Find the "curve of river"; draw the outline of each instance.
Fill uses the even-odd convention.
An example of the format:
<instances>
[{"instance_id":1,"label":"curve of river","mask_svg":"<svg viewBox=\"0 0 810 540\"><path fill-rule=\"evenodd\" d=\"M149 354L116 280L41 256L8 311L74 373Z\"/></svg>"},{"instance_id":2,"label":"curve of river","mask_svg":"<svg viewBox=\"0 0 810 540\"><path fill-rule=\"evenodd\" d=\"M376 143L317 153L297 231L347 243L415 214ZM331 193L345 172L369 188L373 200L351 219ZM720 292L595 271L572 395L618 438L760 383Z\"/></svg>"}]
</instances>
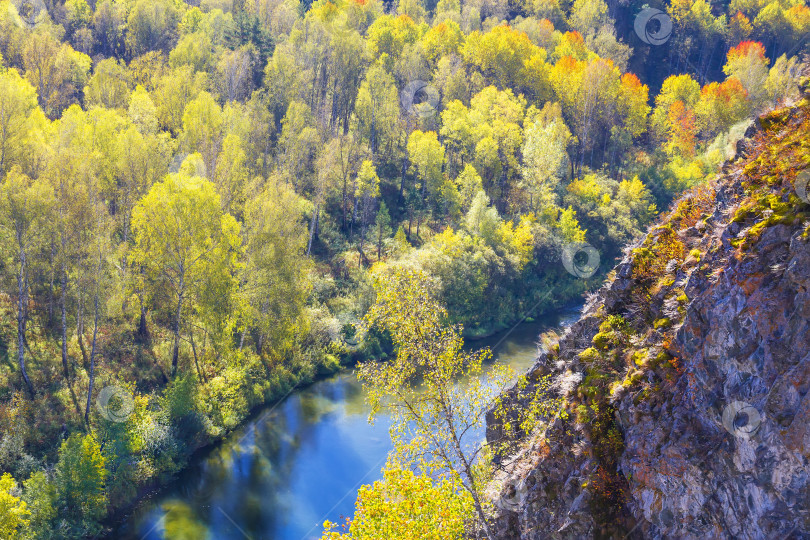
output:
<instances>
[{"instance_id":1,"label":"curve of river","mask_svg":"<svg viewBox=\"0 0 810 540\"><path fill-rule=\"evenodd\" d=\"M173 484L143 502L119 525L112 538L144 540L307 540L320 538L325 519L335 522L352 515L358 487L379 479L387 454L391 448L388 430L390 424L382 417L370 426L362 387L352 370L320 381L293 393L275 405L267 407L209 451L195 459ZM537 339L542 332L567 326L579 316L579 305L539 317L536 322L520 324L512 330L469 343L472 348L493 347L493 362L509 364L520 374L530 367L537 355Z\"/></svg>"}]
</instances>

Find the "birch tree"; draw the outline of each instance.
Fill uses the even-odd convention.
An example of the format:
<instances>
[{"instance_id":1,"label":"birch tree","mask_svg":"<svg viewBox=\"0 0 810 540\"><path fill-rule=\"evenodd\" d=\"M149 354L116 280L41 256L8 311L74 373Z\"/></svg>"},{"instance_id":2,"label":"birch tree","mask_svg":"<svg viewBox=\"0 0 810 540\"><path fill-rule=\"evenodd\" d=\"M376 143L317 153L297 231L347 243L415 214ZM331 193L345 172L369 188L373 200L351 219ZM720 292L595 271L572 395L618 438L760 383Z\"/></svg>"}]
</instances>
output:
<instances>
[{"instance_id":1,"label":"birch tree","mask_svg":"<svg viewBox=\"0 0 810 540\"><path fill-rule=\"evenodd\" d=\"M485 455L507 448L499 442L492 446L480 441L486 411L493 410L501 420L506 417L500 397L515 380L514 372L506 365L493 365L484 377L484 363L492 355L488 349L470 352L464 349L460 325L447 325L448 313L431 293L432 288L425 275L417 271L401 269L373 275L377 301L366 316L369 323L389 333L395 346L396 356L388 362L371 362L360 365L359 376L366 389L372 420L384 412L392 417L391 436L394 448L390 461L411 465L429 476L445 476L456 482L472 499L479 525L488 539L496 537L488 522L483 491L490 472ZM527 432L533 431L539 421L561 405L559 400L529 399L525 408L517 412L518 418L504 426L516 426ZM525 389L525 377L518 386Z\"/></svg>"},{"instance_id":2,"label":"birch tree","mask_svg":"<svg viewBox=\"0 0 810 540\"><path fill-rule=\"evenodd\" d=\"M25 356L26 344L26 331L29 318L29 273L36 250L48 238L54 203L53 189L44 181L30 179L16 168L11 170L4 182L0 187L0 242L3 246L3 251L8 254L16 275L17 317L17 358L22 377L30 396L34 397L34 388L27 373Z\"/></svg>"},{"instance_id":3,"label":"birch tree","mask_svg":"<svg viewBox=\"0 0 810 540\"><path fill-rule=\"evenodd\" d=\"M168 285L174 298L173 320L172 376L177 372L181 332L185 311L195 308L200 300L211 302L220 301L217 295L205 295L206 290L227 288L235 283L233 274L241 246L240 225L233 217L221 211L220 198L213 184L199 177L192 177L181 173L168 176L165 180L154 185L138 204L133 212L132 227L135 237L132 260L148 269L160 283Z\"/></svg>"}]
</instances>

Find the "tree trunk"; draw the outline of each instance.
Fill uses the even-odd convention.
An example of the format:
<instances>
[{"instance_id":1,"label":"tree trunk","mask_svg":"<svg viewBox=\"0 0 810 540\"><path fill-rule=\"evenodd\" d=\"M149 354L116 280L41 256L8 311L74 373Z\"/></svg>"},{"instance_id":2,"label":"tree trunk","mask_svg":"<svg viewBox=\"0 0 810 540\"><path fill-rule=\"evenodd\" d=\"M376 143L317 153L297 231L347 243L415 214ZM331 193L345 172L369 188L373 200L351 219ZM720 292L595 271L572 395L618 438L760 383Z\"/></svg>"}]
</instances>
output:
<instances>
[{"instance_id":1,"label":"tree trunk","mask_svg":"<svg viewBox=\"0 0 810 540\"><path fill-rule=\"evenodd\" d=\"M489 540L494 540L494 536L487 521L487 517L480 500L479 494L475 488L475 482L471 464L465 455L461 446L461 442L457 436L454 425L450 417L450 413L446 413L446 421L451 432L455 452L468 482L467 489L473 499L474 505L485 534Z\"/></svg>"},{"instance_id":2,"label":"tree trunk","mask_svg":"<svg viewBox=\"0 0 810 540\"><path fill-rule=\"evenodd\" d=\"M84 329L83 322L83 308L84 300L82 294L80 293L78 310L77 311L77 333L78 341L82 355L83 368L88 369L88 357L86 349L84 345L83 333Z\"/></svg>"},{"instance_id":3,"label":"tree trunk","mask_svg":"<svg viewBox=\"0 0 810 540\"><path fill-rule=\"evenodd\" d=\"M49 328L53 328L54 322L54 272L51 271L48 288L48 322L47 324ZM52 239L51 244L49 266L52 271L55 265L56 253L55 244Z\"/></svg>"},{"instance_id":4,"label":"tree trunk","mask_svg":"<svg viewBox=\"0 0 810 540\"><path fill-rule=\"evenodd\" d=\"M138 331L138 336L142 344L143 343L149 343L150 339L150 336L147 324L144 293L143 287L139 285L136 289L136 294L138 299L140 312ZM141 266L138 270L142 276L143 274L143 268Z\"/></svg>"},{"instance_id":5,"label":"tree trunk","mask_svg":"<svg viewBox=\"0 0 810 540\"><path fill-rule=\"evenodd\" d=\"M475 487L475 482L471 464L464 452L461 445L461 442L457 434L456 427L452 419L453 415L451 408L445 404L444 406L445 414L444 412L445 421L449 430L452 435L453 450L455 453L462 471L458 474L466 477L466 483L462 481L462 485L467 489L473 499L474 505L485 534L489 540L494 540L494 536L487 521L487 517L480 500L479 494Z\"/></svg>"},{"instance_id":6,"label":"tree trunk","mask_svg":"<svg viewBox=\"0 0 810 540\"><path fill-rule=\"evenodd\" d=\"M140 313L138 329L138 334L141 339L147 342L149 338L149 334L146 321L146 312L142 302L140 308Z\"/></svg>"},{"instance_id":7,"label":"tree trunk","mask_svg":"<svg viewBox=\"0 0 810 540\"><path fill-rule=\"evenodd\" d=\"M403 199L404 187L405 177L407 169L407 157L403 157L401 172L401 178L399 190L399 200L402 201Z\"/></svg>"},{"instance_id":8,"label":"tree trunk","mask_svg":"<svg viewBox=\"0 0 810 540\"><path fill-rule=\"evenodd\" d=\"M207 382L205 379L204 375L201 371L199 365L197 353L193 335L193 324L189 326L191 327L189 336L190 342L192 348L195 364L199 379L203 382Z\"/></svg>"},{"instance_id":9,"label":"tree trunk","mask_svg":"<svg viewBox=\"0 0 810 540\"><path fill-rule=\"evenodd\" d=\"M354 200L352 216L350 227L350 233L349 237L350 241L353 240L353 235L354 225L357 219L357 213L359 204L358 203L358 197L355 195ZM355 192L356 194L356 186L355 188Z\"/></svg>"},{"instance_id":10,"label":"tree trunk","mask_svg":"<svg viewBox=\"0 0 810 540\"><path fill-rule=\"evenodd\" d=\"M364 240L366 232L367 218L367 213L368 199L367 195L363 195L362 201L363 209L361 213L360 239L359 243L361 252L364 244Z\"/></svg>"},{"instance_id":11,"label":"tree trunk","mask_svg":"<svg viewBox=\"0 0 810 540\"><path fill-rule=\"evenodd\" d=\"M122 212L123 216L123 244L128 246L129 230L129 224L132 213L131 205L127 202L126 206L127 210ZM126 283L128 272L128 262L125 255L121 260L121 268L120 272L122 281ZM122 313L126 316L128 308L128 296L124 295L121 306Z\"/></svg>"},{"instance_id":12,"label":"tree trunk","mask_svg":"<svg viewBox=\"0 0 810 540\"><path fill-rule=\"evenodd\" d=\"M17 316L18 330L18 361L22 376L32 400L34 396L34 388L27 374L25 363L24 349L25 345L25 335L27 320L27 291L26 268L26 255L24 249L20 246L20 267L17 279L18 283L18 312ZM22 239L19 233L17 235L19 245L23 246Z\"/></svg>"},{"instance_id":13,"label":"tree trunk","mask_svg":"<svg viewBox=\"0 0 810 540\"><path fill-rule=\"evenodd\" d=\"M343 178L342 197L342 231L346 232L347 225L346 221L347 221L346 209L347 199L347 176L344 172Z\"/></svg>"},{"instance_id":14,"label":"tree trunk","mask_svg":"<svg viewBox=\"0 0 810 540\"><path fill-rule=\"evenodd\" d=\"M176 374L178 365L180 338L181 314L182 309L184 280L181 276L176 312L176 317L174 327L174 341L172 359L172 366L171 375L173 379Z\"/></svg>"},{"instance_id":15,"label":"tree trunk","mask_svg":"<svg viewBox=\"0 0 810 540\"><path fill-rule=\"evenodd\" d=\"M63 370L66 381L70 380L67 349L67 328L66 305L67 271L66 273L65 263L62 263L60 281L61 279L61 296L60 300L61 306L61 351Z\"/></svg>"},{"instance_id":16,"label":"tree trunk","mask_svg":"<svg viewBox=\"0 0 810 540\"><path fill-rule=\"evenodd\" d=\"M97 346L97 336L99 312L99 300L98 287L94 297L94 318L93 333L90 357L89 382L88 392L85 413L84 417L85 423L89 425L89 412L92 398L95 374L95 358Z\"/></svg>"},{"instance_id":17,"label":"tree trunk","mask_svg":"<svg viewBox=\"0 0 810 540\"><path fill-rule=\"evenodd\" d=\"M371 110L372 119L370 133L370 145L373 156L377 157L376 156L378 152L377 134L376 125L375 107L372 107Z\"/></svg>"},{"instance_id":18,"label":"tree trunk","mask_svg":"<svg viewBox=\"0 0 810 540\"><path fill-rule=\"evenodd\" d=\"M307 250L307 256L311 255L310 254L314 236L317 226L319 215L319 203L316 207L315 212L311 221L310 231Z\"/></svg>"}]
</instances>

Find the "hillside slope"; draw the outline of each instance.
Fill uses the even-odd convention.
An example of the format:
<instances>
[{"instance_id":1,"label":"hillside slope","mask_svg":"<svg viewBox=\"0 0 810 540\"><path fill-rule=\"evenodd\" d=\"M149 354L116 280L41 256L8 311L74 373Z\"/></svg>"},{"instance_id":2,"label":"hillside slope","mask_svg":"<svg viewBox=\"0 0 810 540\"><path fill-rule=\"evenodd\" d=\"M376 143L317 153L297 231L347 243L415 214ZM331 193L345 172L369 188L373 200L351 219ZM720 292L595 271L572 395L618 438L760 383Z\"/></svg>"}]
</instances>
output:
<instances>
[{"instance_id":1,"label":"hillside slope","mask_svg":"<svg viewBox=\"0 0 810 540\"><path fill-rule=\"evenodd\" d=\"M521 453L503 461L509 473L497 478L498 527L500 538L802 538L810 536L810 247L810 206L806 192L810 173L810 99L806 83L803 101L761 117L738 145L738 155L712 183L689 191L635 248L629 248L604 287L589 301L580 320L530 370L534 379L550 372L569 401L568 411L549 425L545 438L537 436L524 442ZM499 427L490 420L488 439L499 437ZM515 408L522 399L513 395Z\"/></svg>"}]
</instances>

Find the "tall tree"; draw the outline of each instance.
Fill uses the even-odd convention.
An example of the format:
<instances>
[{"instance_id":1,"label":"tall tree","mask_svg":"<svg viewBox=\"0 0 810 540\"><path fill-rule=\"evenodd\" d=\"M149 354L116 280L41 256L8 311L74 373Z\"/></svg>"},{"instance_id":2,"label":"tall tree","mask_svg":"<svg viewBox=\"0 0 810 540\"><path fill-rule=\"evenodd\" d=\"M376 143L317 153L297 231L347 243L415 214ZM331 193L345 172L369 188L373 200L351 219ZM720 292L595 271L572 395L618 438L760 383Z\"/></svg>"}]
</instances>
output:
<instances>
[{"instance_id":1,"label":"tall tree","mask_svg":"<svg viewBox=\"0 0 810 540\"><path fill-rule=\"evenodd\" d=\"M125 65L114 58L106 58L95 65L93 74L90 78L84 92L88 105L102 106L113 109L123 109L127 107L129 99L129 77Z\"/></svg>"},{"instance_id":2,"label":"tall tree","mask_svg":"<svg viewBox=\"0 0 810 540\"><path fill-rule=\"evenodd\" d=\"M522 187L529 192L529 206L533 211L558 204L558 198L555 193L557 184L565 176L568 166L567 147L572 135L562 119L560 107L557 105L544 108L547 113L534 121L526 131L525 143L523 149L523 156Z\"/></svg>"},{"instance_id":3,"label":"tall tree","mask_svg":"<svg viewBox=\"0 0 810 540\"><path fill-rule=\"evenodd\" d=\"M4 182L0 186L0 241L9 255L16 274L17 318L17 351L18 363L22 377L31 397L34 397L34 388L27 373L25 360L26 340L26 330L29 318L29 273L35 252L48 237L52 220L52 213L54 202L53 189L44 181L31 179L15 168L11 170Z\"/></svg>"},{"instance_id":4,"label":"tall tree","mask_svg":"<svg viewBox=\"0 0 810 540\"><path fill-rule=\"evenodd\" d=\"M769 61L765 54L764 46L757 42L745 41L729 50L723 71L727 76L736 78L741 84L754 108L758 108L766 100L766 81L769 73L767 68Z\"/></svg>"},{"instance_id":5,"label":"tall tree","mask_svg":"<svg viewBox=\"0 0 810 540\"><path fill-rule=\"evenodd\" d=\"M92 527L101 529L94 522L104 517L107 512L107 496L105 489L108 472L105 467L106 461L99 444L92 435L84 435L75 433L63 442L59 450L59 460L56 467L55 473L60 505L60 514L75 522L83 522ZM91 531L96 533L101 531Z\"/></svg>"},{"instance_id":6,"label":"tall tree","mask_svg":"<svg viewBox=\"0 0 810 540\"><path fill-rule=\"evenodd\" d=\"M78 93L85 85L91 65L91 57L73 50L68 44L61 44L49 34L44 32L31 35L25 49L24 58L27 79L36 87L41 106L47 115L53 118L58 116L62 110L75 101Z\"/></svg>"},{"instance_id":7,"label":"tall tree","mask_svg":"<svg viewBox=\"0 0 810 540\"><path fill-rule=\"evenodd\" d=\"M307 295L310 289L309 271L311 262L304 256L307 245L307 231L303 220L307 202L282 183L271 179L265 187L251 198L246 206L246 216L244 232L245 256L240 294L246 298L249 318L257 333L255 345L259 354L283 355L288 338L300 329Z\"/></svg>"},{"instance_id":8,"label":"tall tree","mask_svg":"<svg viewBox=\"0 0 810 540\"><path fill-rule=\"evenodd\" d=\"M488 445L469 442L470 433L482 427L485 412L489 409L503 413L498 397L515 378L508 366L495 366L482 378L482 364L491 354L488 349L471 352L464 350L460 326L447 326L447 312L431 293L424 275L409 269L376 274L374 284L378 299L367 315L369 323L389 332L395 345L396 355L390 362L371 362L360 365L359 376L367 390L373 418L383 412L391 414L393 421L391 432L394 447L392 460L432 473L447 473L472 499L479 525L487 538L494 539L495 535L488 523L484 505L484 476L475 462ZM537 420L560 404L553 400L545 402L529 399L525 408L518 413L518 425L532 429Z\"/></svg>"},{"instance_id":9,"label":"tall tree","mask_svg":"<svg viewBox=\"0 0 810 540\"><path fill-rule=\"evenodd\" d=\"M206 176L209 180L214 178L220 153L225 135L225 128L222 110L210 94L202 91L197 97L187 105L183 114L183 133L182 138L185 147L189 153L195 152L201 154L205 165Z\"/></svg>"},{"instance_id":10,"label":"tall tree","mask_svg":"<svg viewBox=\"0 0 810 540\"><path fill-rule=\"evenodd\" d=\"M372 152L376 154L380 148L390 149L390 145L394 142L399 113L399 96L392 76L377 62L367 72L365 78L359 88L354 111L357 123L357 133L368 142Z\"/></svg>"},{"instance_id":11,"label":"tall tree","mask_svg":"<svg viewBox=\"0 0 810 540\"><path fill-rule=\"evenodd\" d=\"M426 193L433 197L439 193L441 186L445 161L445 149L439 141L436 133L431 131L425 132L416 129L410 135L407 146L409 159L421 183L421 190L424 198Z\"/></svg>"},{"instance_id":12,"label":"tall tree","mask_svg":"<svg viewBox=\"0 0 810 540\"><path fill-rule=\"evenodd\" d=\"M390 236L392 232L391 227L391 218L387 206L384 201L381 201L380 206L375 221L375 232L377 248L377 259L380 260L381 258L383 241L386 237Z\"/></svg>"},{"instance_id":13,"label":"tall tree","mask_svg":"<svg viewBox=\"0 0 810 540\"><path fill-rule=\"evenodd\" d=\"M24 141L30 129L29 117L37 108L37 96L36 91L31 84L20 76L15 69L5 70L0 69L0 178L15 164L20 165L26 148Z\"/></svg>"},{"instance_id":14,"label":"tall tree","mask_svg":"<svg viewBox=\"0 0 810 540\"><path fill-rule=\"evenodd\" d=\"M168 284L174 296L173 323L174 343L172 353L172 375L177 373L180 340L184 311L194 307L198 301L217 302L218 298L205 294L206 290L227 289L234 281L233 273L241 243L239 223L230 215L222 211L219 197L213 184L199 177L190 177L182 172L154 185L138 204L133 213L132 226L135 237L132 260L151 271L155 277Z\"/></svg>"},{"instance_id":15,"label":"tall tree","mask_svg":"<svg viewBox=\"0 0 810 540\"><path fill-rule=\"evenodd\" d=\"M532 43L526 34L506 25L499 25L484 33L475 32L469 35L462 50L462 55L466 62L480 71L487 83L495 86L499 89L525 95L542 102L550 97L548 67L545 62L547 54L545 50Z\"/></svg>"},{"instance_id":16,"label":"tall tree","mask_svg":"<svg viewBox=\"0 0 810 540\"><path fill-rule=\"evenodd\" d=\"M449 152L448 168L452 171L457 171L468 163L472 163L484 180L488 190L496 200L509 189L508 181L516 177L520 169L520 151L523 144L523 124L526 111L526 99L510 90L500 91L489 85L472 98L469 108L459 101L450 102L441 114L442 122L441 134Z\"/></svg>"},{"instance_id":17,"label":"tall tree","mask_svg":"<svg viewBox=\"0 0 810 540\"><path fill-rule=\"evenodd\" d=\"M70 379L68 352L68 309L69 291L72 287L78 264L82 257L82 243L91 218L90 199L88 185L94 182L87 179L94 174L99 161L93 158L92 145L84 113L75 107L66 112L56 124L56 135L52 144L53 156L49 163L46 176L53 188L56 196L55 210L58 239L57 271L59 276L61 321L61 351L63 372L66 380Z\"/></svg>"},{"instance_id":18,"label":"tall tree","mask_svg":"<svg viewBox=\"0 0 810 540\"><path fill-rule=\"evenodd\" d=\"M83 243L84 251L84 281L91 291L89 296L92 300L93 326L89 364L88 383L88 391L84 417L85 423L89 425L89 416L96 374L95 366L98 349L98 329L106 302L102 304L104 292L109 286L109 256L111 252L111 243L109 235L110 225L109 216L99 195L98 186L91 183L86 186L90 194L91 222Z\"/></svg>"},{"instance_id":19,"label":"tall tree","mask_svg":"<svg viewBox=\"0 0 810 540\"><path fill-rule=\"evenodd\" d=\"M680 101L685 109L693 110L701 95L701 87L690 75L684 75L670 76L665 80L659 93L655 99L655 107L650 118L651 130L653 136L657 142L662 142L667 139L671 129L670 112L674 103Z\"/></svg>"},{"instance_id":20,"label":"tall tree","mask_svg":"<svg viewBox=\"0 0 810 540\"><path fill-rule=\"evenodd\" d=\"M0 535L7 540L16 540L22 537L22 530L26 529L30 522L29 517L31 513L27 506L26 502L20 499L18 495L18 485L12 476L5 472L0 478Z\"/></svg>"},{"instance_id":21,"label":"tall tree","mask_svg":"<svg viewBox=\"0 0 810 540\"><path fill-rule=\"evenodd\" d=\"M126 26L127 31L125 40L128 53L132 58L154 50L165 50L170 44L181 16L178 4L164 0L137 0L128 10L128 16Z\"/></svg>"}]
</instances>

